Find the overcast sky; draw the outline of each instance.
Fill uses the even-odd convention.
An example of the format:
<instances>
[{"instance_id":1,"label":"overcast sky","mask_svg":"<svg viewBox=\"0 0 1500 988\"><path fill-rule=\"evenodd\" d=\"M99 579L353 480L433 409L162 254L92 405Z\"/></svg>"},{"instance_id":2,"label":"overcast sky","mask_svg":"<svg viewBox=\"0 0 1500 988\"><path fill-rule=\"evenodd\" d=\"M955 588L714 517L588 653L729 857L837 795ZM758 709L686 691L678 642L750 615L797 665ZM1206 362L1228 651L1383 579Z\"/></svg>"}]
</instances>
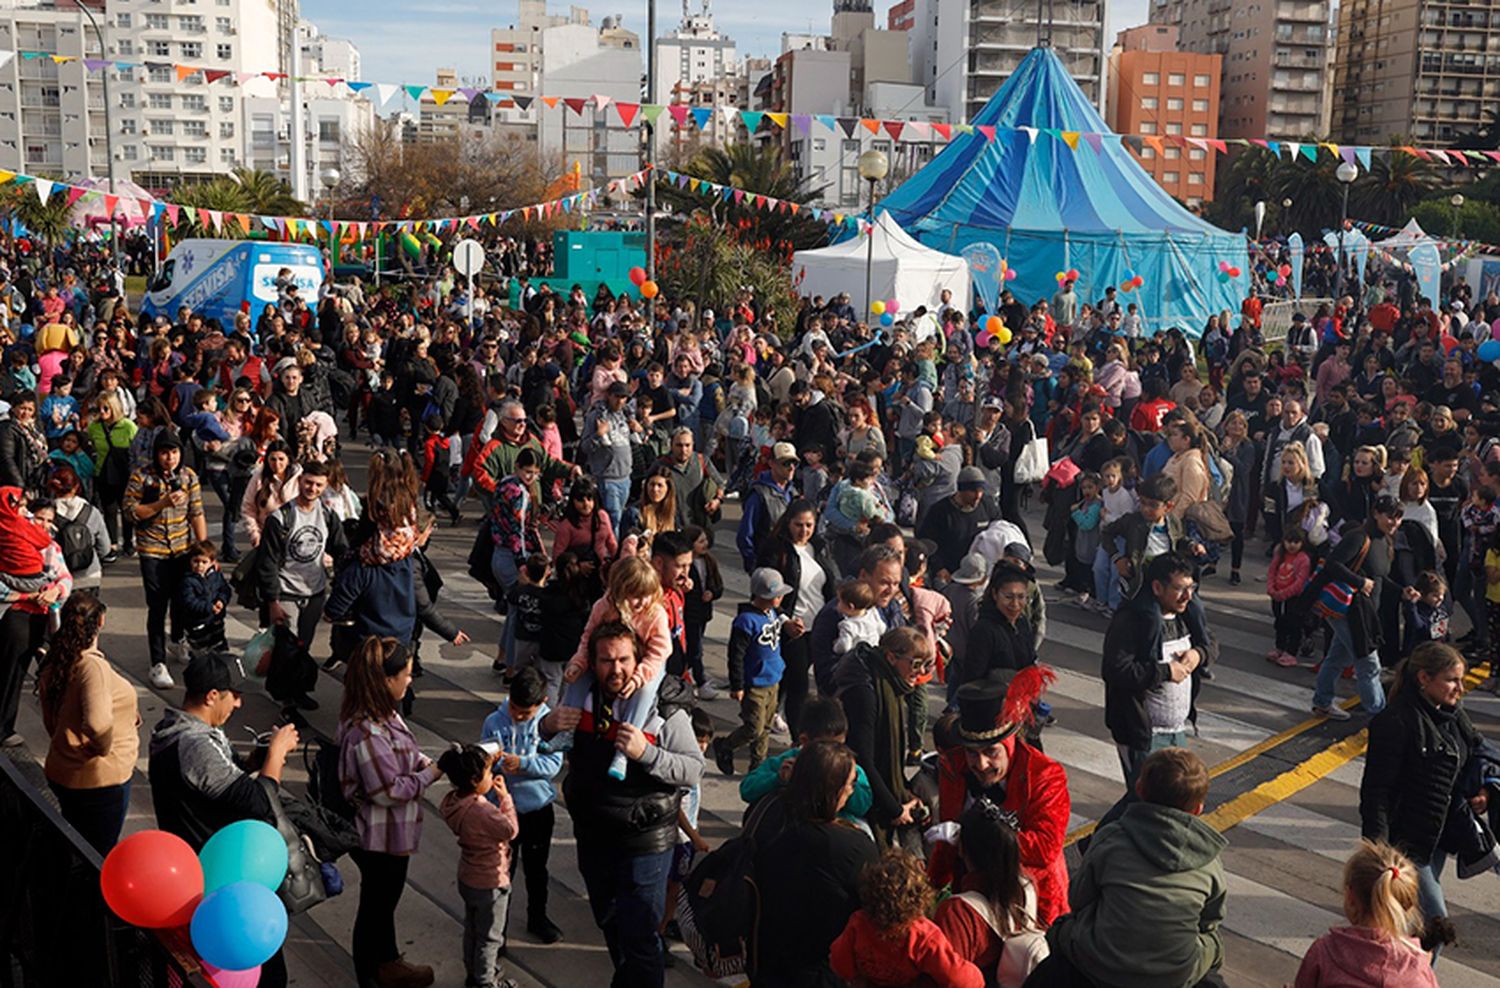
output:
<instances>
[{"instance_id":1,"label":"overcast sky","mask_svg":"<svg viewBox=\"0 0 1500 988\"><path fill-rule=\"evenodd\" d=\"M514 0L502 0L492 6L446 0L427 2L417 0L302 0L302 14L328 35L350 39L360 47L365 81L410 84L432 84L436 67L456 68L463 76L487 79L489 29L513 25L517 14ZM712 9L718 28L737 41L740 54L773 55L778 52L782 32L826 32L831 14L832 0L811 4L804 0L720 0ZM604 16L622 14L627 27L645 36L646 8L642 0L578 0L589 9L595 25ZM1119 30L1145 21L1148 0L1108 0L1107 44ZM663 0L658 7L658 29L665 34L680 18L681 4ZM876 0L877 22L883 25L890 1ZM566 0L548 0L553 13L567 12Z\"/></svg>"}]
</instances>

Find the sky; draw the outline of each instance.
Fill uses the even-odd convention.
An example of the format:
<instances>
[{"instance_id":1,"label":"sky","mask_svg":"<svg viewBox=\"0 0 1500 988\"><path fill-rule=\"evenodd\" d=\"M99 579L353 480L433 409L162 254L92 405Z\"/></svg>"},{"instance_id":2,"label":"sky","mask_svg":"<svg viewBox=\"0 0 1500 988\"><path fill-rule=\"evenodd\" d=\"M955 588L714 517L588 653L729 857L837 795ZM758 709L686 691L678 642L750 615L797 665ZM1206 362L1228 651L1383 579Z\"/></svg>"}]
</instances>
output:
<instances>
[{"instance_id":1,"label":"sky","mask_svg":"<svg viewBox=\"0 0 1500 988\"><path fill-rule=\"evenodd\" d=\"M517 19L514 0L483 5L452 0L301 0L303 17L317 24L323 34L350 39L361 51L363 77L366 81L407 84L432 84L437 67L457 68L461 76L487 79L489 29L509 26ZM778 53L782 32L826 32L832 9L832 0L719 0L712 9L718 28L736 40L740 54L771 55ZM645 36L646 6L643 0L576 0L590 11L594 25L606 15L623 14L625 26ZM1107 0L1106 38L1111 43L1117 31L1146 20L1147 0ZM680 18L680 2L661 0L658 7L658 30L665 34ZM877 24L884 24L885 12L895 0L875 0ZM550 12L566 12L568 0L549 0Z\"/></svg>"}]
</instances>

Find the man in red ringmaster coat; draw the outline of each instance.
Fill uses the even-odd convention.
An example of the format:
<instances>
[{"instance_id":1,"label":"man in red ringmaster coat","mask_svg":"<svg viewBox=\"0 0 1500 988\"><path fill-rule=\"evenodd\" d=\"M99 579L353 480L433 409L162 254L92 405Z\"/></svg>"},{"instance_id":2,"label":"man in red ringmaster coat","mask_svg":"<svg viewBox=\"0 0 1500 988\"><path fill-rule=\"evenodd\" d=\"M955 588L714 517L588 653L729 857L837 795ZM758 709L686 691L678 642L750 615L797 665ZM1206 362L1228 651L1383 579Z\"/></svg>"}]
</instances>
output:
<instances>
[{"instance_id":1,"label":"man in red ringmaster coat","mask_svg":"<svg viewBox=\"0 0 1500 988\"><path fill-rule=\"evenodd\" d=\"M961 891L964 867L958 847L957 822L969 804L983 796L1016 818L1020 862L1037 889L1039 922L1047 924L1068 911L1068 871L1062 854L1071 807L1065 768L1025 741L1021 729L1032 721L1032 705L1053 673L1042 665L1017 671L1001 670L989 678L966 684L957 691L958 719L950 738L939 739L939 746L946 745L939 760L938 841L934 844L927 867L935 888L950 884Z\"/></svg>"}]
</instances>

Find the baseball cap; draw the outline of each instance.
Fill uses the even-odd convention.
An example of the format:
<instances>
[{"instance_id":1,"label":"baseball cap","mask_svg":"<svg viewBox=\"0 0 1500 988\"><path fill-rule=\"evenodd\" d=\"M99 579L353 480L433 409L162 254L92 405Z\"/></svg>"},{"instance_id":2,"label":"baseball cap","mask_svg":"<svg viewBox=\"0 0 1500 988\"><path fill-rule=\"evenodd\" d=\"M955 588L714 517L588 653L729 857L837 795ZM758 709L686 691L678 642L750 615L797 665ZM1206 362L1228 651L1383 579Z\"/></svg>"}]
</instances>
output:
<instances>
[{"instance_id":1,"label":"baseball cap","mask_svg":"<svg viewBox=\"0 0 1500 988\"><path fill-rule=\"evenodd\" d=\"M239 656L226 652L196 655L189 663L182 674L188 696L202 697L212 690L240 692L244 690L245 675Z\"/></svg>"},{"instance_id":2,"label":"baseball cap","mask_svg":"<svg viewBox=\"0 0 1500 988\"><path fill-rule=\"evenodd\" d=\"M1032 561L1033 556L1033 552L1030 546L1024 543L1018 542L1013 542L1006 545L1003 551L1003 555L1017 559L1028 564Z\"/></svg>"},{"instance_id":3,"label":"baseball cap","mask_svg":"<svg viewBox=\"0 0 1500 988\"><path fill-rule=\"evenodd\" d=\"M988 561L982 553L969 553L962 558L959 568L952 576L953 582L965 585L976 585L985 581L988 575Z\"/></svg>"},{"instance_id":4,"label":"baseball cap","mask_svg":"<svg viewBox=\"0 0 1500 988\"><path fill-rule=\"evenodd\" d=\"M165 429L155 438L152 449L154 454L165 449L173 449L182 450L181 442L174 429Z\"/></svg>"},{"instance_id":5,"label":"baseball cap","mask_svg":"<svg viewBox=\"0 0 1500 988\"><path fill-rule=\"evenodd\" d=\"M630 393L629 387L625 382L616 381L609 385L608 392L609 396L620 397L629 397Z\"/></svg>"},{"instance_id":6,"label":"baseball cap","mask_svg":"<svg viewBox=\"0 0 1500 988\"><path fill-rule=\"evenodd\" d=\"M750 583L750 594L752 598L767 600L783 596L791 591L792 587L785 582L777 570L767 567L756 568L751 574Z\"/></svg>"},{"instance_id":7,"label":"baseball cap","mask_svg":"<svg viewBox=\"0 0 1500 988\"><path fill-rule=\"evenodd\" d=\"M776 442L772 448L772 458L773 462L781 463L789 461L795 462L799 460L798 454L794 445L787 442Z\"/></svg>"}]
</instances>

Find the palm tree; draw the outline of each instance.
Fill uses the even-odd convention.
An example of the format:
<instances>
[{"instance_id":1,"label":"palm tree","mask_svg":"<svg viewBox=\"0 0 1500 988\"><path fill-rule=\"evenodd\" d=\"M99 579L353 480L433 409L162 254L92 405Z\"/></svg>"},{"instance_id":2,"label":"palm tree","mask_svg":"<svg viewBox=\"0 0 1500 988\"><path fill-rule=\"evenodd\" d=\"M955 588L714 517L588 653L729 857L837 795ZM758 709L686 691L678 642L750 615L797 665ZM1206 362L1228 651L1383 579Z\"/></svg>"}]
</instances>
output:
<instances>
[{"instance_id":1,"label":"palm tree","mask_svg":"<svg viewBox=\"0 0 1500 988\"><path fill-rule=\"evenodd\" d=\"M1361 219L1390 226L1400 226L1411 214L1414 207L1428 197L1436 188L1438 179L1429 163L1413 155L1393 150L1373 159L1369 170L1356 181L1350 191L1350 211Z\"/></svg>"},{"instance_id":2,"label":"palm tree","mask_svg":"<svg viewBox=\"0 0 1500 988\"><path fill-rule=\"evenodd\" d=\"M296 216L307 215L307 206L295 198L288 183L268 171L237 166L232 172L233 178L244 191L247 208L239 211L278 216Z\"/></svg>"},{"instance_id":3,"label":"palm tree","mask_svg":"<svg viewBox=\"0 0 1500 988\"><path fill-rule=\"evenodd\" d=\"M1320 155L1315 162L1299 157L1294 161L1282 161L1277 167L1271 185L1272 197L1277 200L1290 199L1292 203L1283 219L1287 227L1299 231L1306 237L1317 237L1323 230L1335 228L1341 218L1343 190L1335 174L1340 161L1328 155Z\"/></svg>"},{"instance_id":4,"label":"palm tree","mask_svg":"<svg viewBox=\"0 0 1500 988\"><path fill-rule=\"evenodd\" d=\"M0 201L0 210L23 225L33 236L41 240L47 249L43 252L49 269L55 270L53 247L66 237L70 229L72 208L67 196L61 192L51 195L46 202L39 201L35 190L27 186L8 186L5 195Z\"/></svg>"},{"instance_id":5,"label":"palm tree","mask_svg":"<svg viewBox=\"0 0 1500 988\"><path fill-rule=\"evenodd\" d=\"M1278 163L1277 158L1264 150L1255 147L1238 151L1217 177L1215 195L1207 210L1207 218L1216 225L1229 230L1243 229L1253 225L1254 205L1257 201L1270 201Z\"/></svg>"},{"instance_id":6,"label":"palm tree","mask_svg":"<svg viewBox=\"0 0 1500 988\"><path fill-rule=\"evenodd\" d=\"M801 209L795 214L777 209L761 209L750 202L718 201L664 182L659 189L660 198L688 216L706 210L722 225L733 232L737 238L760 249L788 256L793 251L827 243L827 225L811 220ZM805 189L779 145L739 142L722 147L704 147L682 168L682 174L800 205L810 202L812 194Z\"/></svg>"}]
</instances>

